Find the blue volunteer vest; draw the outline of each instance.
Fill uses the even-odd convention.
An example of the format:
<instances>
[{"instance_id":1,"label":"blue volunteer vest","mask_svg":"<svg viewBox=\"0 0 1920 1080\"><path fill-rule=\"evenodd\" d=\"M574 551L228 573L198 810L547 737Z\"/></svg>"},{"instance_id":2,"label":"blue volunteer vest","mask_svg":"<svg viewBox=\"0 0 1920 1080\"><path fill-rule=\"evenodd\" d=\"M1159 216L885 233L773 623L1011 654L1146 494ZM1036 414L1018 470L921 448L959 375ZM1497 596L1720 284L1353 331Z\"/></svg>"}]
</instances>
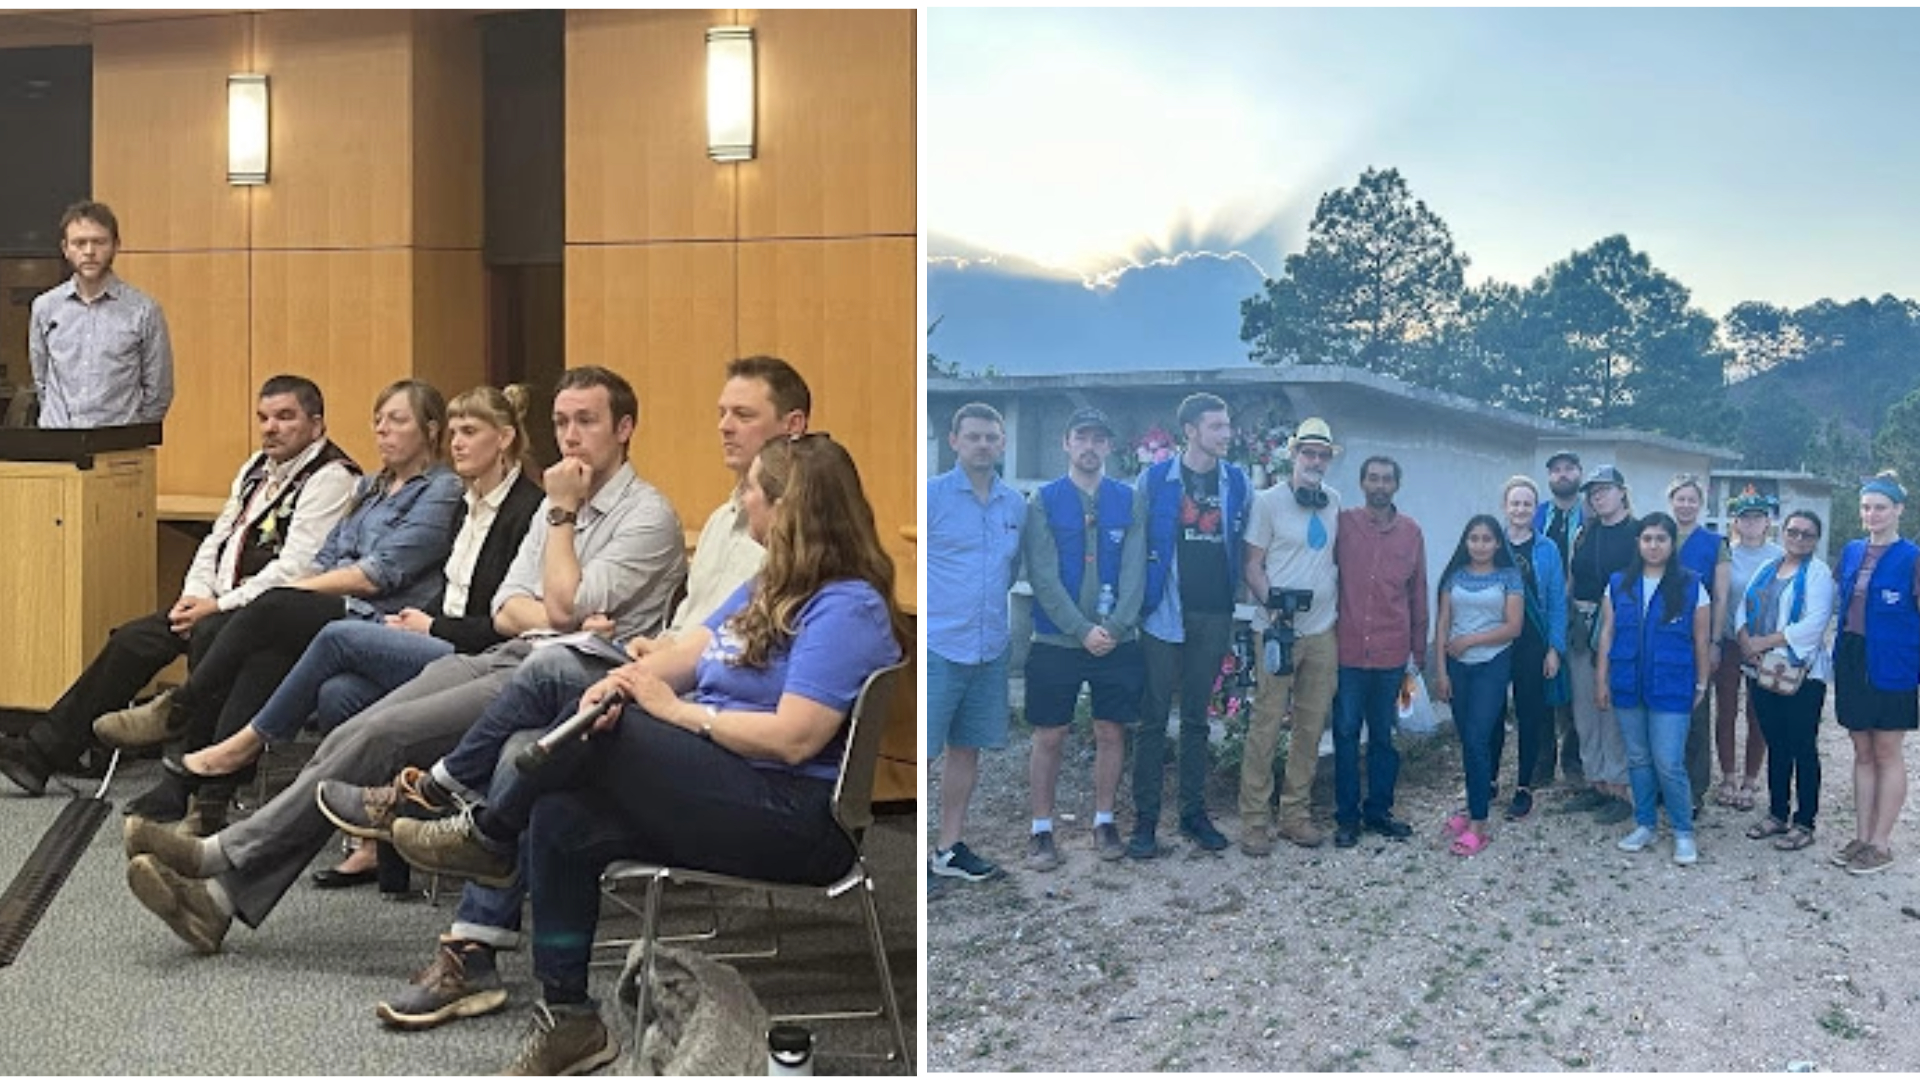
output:
<instances>
[{"instance_id":1,"label":"blue volunteer vest","mask_svg":"<svg viewBox=\"0 0 1920 1080\"><path fill-rule=\"evenodd\" d=\"M1103 476L1096 494L1096 522L1089 522L1084 510L1080 492L1069 477L1063 477L1040 488L1039 496L1056 546L1061 581L1069 596L1078 602L1088 562L1096 563L1099 583L1112 587L1118 594L1122 544L1132 520L1133 492L1123 484ZM1032 607L1036 630L1047 635L1064 632L1047 617L1043 606L1037 603ZM1088 554L1087 533L1089 524L1097 524L1095 554Z\"/></svg>"},{"instance_id":2,"label":"blue volunteer vest","mask_svg":"<svg viewBox=\"0 0 1920 1080\"><path fill-rule=\"evenodd\" d=\"M1146 594L1141 613L1142 618L1156 609L1164 596L1175 558L1182 488L1179 480L1180 456L1150 466L1142 480L1150 494L1147 523L1147 563ZM1223 480L1221 487L1223 524L1230 596L1238 599L1241 581L1241 552L1250 501L1250 484L1244 471L1233 463L1222 460L1218 464Z\"/></svg>"},{"instance_id":3,"label":"blue volunteer vest","mask_svg":"<svg viewBox=\"0 0 1920 1080\"><path fill-rule=\"evenodd\" d=\"M1687 601L1679 618L1663 622L1662 603L1656 596L1652 612L1645 611L1644 580L1638 580L1629 594L1623 584L1624 572L1617 572L1610 577L1614 629L1610 657L1609 689L1615 706L1640 707L1663 713L1691 712L1696 674L1692 643L1692 620L1700 577L1689 568L1669 566L1668 573L1680 572Z\"/></svg>"},{"instance_id":4,"label":"blue volunteer vest","mask_svg":"<svg viewBox=\"0 0 1920 1080\"><path fill-rule=\"evenodd\" d=\"M1705 526L1697 526L1677 553L1677 560L1680 565L1694 572L1710 590L1724 538L1719 534L1708 530Z\"/></svg>"},{"instance_id":5,"label":"blue volunteer vest","mask_svg":"<svg viewBox=\"0 0 1920 1080\"><path fill-rule=\"evenodd\" d=\"M1890 692L1911 691L1920 685L1920 610L1912 589L1915 559L1920 557L1920 548L1910 541L1899 538L1882 554L1869 579L1865 607L1865 627L1846 625L1846 615L1866 551L1866 540L1854 540L1844 550L1840 573L1843 588L1839 598L1842 631L1864 635L1869 679L1875 688Z\"/></svg>"}]
</instances>

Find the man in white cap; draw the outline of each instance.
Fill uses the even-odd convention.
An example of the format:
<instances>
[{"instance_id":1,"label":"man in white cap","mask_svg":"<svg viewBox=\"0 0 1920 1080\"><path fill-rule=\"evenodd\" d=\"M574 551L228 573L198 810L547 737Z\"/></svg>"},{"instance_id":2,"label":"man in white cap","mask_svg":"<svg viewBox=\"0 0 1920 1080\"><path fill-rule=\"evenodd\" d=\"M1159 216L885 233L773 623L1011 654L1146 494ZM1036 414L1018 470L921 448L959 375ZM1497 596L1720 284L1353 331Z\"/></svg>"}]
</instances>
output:
<instances>
[{"instance_id":1,"label":"man in white cap","mask_svg":"<svg viewBox=\"0 0 1920 1080\"><path fill-rule=\"evenodd\" d=\"M1318 750L1338 682L1338 651L1335 631L1338 576L1334 557L1341 500L1323 481L1338 449L1326 421L1313 416L1301 422L1287 445L1292 468L1287 482L1257 495L1246 535L1244 577L1253 602L1259 607L1254 630L1265 633L1261 660L1255 664L1259 684L1245 744L1239 799L1242 822L1241 850L1252 857L1271 854L1273 843L1268 828L1275 758L1281 725L1291 698L1292 735L1276 822L1278 835L1302 847L1318 847L1326 836L1309 818L1309 797L1318 762ZM1282 642L1290 628L1294 638L1289 651Z\"/></svg>"}]
</instances>

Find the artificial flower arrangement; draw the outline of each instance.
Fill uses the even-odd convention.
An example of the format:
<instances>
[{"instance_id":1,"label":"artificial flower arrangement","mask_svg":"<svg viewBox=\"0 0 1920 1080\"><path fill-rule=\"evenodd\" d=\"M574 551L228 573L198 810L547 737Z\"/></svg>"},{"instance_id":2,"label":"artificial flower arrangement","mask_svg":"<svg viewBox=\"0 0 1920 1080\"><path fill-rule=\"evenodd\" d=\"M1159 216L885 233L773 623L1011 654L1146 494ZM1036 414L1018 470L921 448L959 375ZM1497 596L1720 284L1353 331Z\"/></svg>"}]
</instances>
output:
<instances>
[{"instance_id":1,"label":"artificial flower arrangement","mask_svg":"<svg viewBox=\"0 0 1920 1080\"><path fill-rule=\"evenodd\" d=\"M1128 450L1119 455L1121 471L1125 476L1134 476L1152 465L1172 458L1178 450L1171 434L1162 426L1156 423L1131 443Z\"/></svg>"},{"instance_id":2,"label":"artificial flower arrangement","mask_svg":"<svg viewBox=\"0 0 1920 1080\"><path fill-rule=\"evenodd\" d=\"M1254 476L1256 487L1265 487L1290 473L1287 445L1294 426L1280 418L1278 411L1270 408L1259 413L1235 413L1252 418L1247 422L1236 424L1227 457L1248 470Z\"/></svg>"}]
</instances>

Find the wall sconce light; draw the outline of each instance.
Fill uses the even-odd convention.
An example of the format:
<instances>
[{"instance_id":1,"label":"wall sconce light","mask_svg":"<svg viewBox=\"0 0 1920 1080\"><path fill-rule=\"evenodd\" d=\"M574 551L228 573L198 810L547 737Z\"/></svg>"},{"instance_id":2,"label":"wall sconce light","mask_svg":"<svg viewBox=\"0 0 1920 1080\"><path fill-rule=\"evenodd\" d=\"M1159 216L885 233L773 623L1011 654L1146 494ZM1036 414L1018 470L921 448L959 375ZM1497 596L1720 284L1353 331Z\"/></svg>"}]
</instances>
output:
<instances>
[{"instance_id":1,"label":"wall sconce light","mask_svg":"<svg viewBox=\"0 0 1920 1080\"><path fill-rule=\"evenodd\" d=\"M230 74L228 78L229 152L228 180L231 185L261 185L267 183L269 168L269 99L268 76L263 74Z\"/></svg>"},{"instance_id":2,"label":"wall sconce light","mask_svg":"<svg viewBox=\"0 0 1920 1080\"><path fill-rule=\"evenodd\" d=\"M706 33L709 154L714 162L734 162L752 160L755 155L754 29L746 26L711 27Z\"/></svg>"}]
</instances>

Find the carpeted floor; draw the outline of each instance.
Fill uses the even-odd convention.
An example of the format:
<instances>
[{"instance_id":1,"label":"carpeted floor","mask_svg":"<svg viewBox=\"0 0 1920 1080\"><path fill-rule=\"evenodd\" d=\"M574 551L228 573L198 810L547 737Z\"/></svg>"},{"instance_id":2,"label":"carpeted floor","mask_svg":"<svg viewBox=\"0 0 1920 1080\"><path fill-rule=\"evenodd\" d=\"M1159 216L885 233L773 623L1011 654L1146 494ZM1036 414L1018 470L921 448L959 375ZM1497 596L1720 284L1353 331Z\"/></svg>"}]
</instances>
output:
<instances>
[{"instance_id":1,"label":"carpeted floor","mask_svg":"<svg viewBox=\"0 0 1920 1080\"><path fill-rule=\"evenodd\" d=\"M196 956L136 901L125 885L119 813L115 810L13 965L0 970L0 1074L487 1074L504 1066L517 1046L536 992L526 952L501 955L501 970L513 997L502 1012L420 1033L390 1032L376 1020L372 1007L430 959L435 935L447 927L456 897L444 894L437 904L385 901L371 887L328 893L297 884L259 932L236 923L220 956ZM857 903L846 897L833 904L783 902L780 922L787 955L776 961L743 961L739 967L771 1012L860 1007L874 990L869 950ZM915 819L909 815L881 818L866 842L889 960L911 1042L917 1043ZM64 792L30 800L0 782L0 888L9 881L68 799ZM816 1024L820 1074L905 1073L902 1064L837 1057L836 1053L884 1052L891 1039L881 1020ZM722 907L723 927L749 941L764 938L764 915L749 901ZM668 929L691 926L705 916L697 889L668 894ZM159 766L137 761L116 778L110 797L124 799L148 786ZM595 975L594 991L623 1042L629 1026L613 1004L614 967ZM326 866L337 856L331 848L314 866Z\"/></svg>"}]
</instances>

